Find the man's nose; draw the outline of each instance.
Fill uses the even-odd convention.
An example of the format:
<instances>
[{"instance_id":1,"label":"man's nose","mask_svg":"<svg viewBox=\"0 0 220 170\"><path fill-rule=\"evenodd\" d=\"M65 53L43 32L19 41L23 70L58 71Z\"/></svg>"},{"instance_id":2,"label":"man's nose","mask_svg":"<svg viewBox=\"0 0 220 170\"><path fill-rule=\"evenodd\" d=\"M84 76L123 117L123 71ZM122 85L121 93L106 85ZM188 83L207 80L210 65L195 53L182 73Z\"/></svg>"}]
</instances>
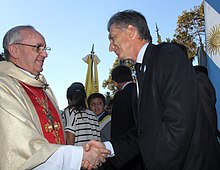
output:
<instances>
[{"instance_id":1,"label":"man's nose","mask_svg":"<svg viewBox=\"0 0 220 170\"><path fill-rule=\"evenodd\" d=\"M110 52L114 51L114 46L111 42L109 46L109 50Z\"/></svg>"}]
</instances>

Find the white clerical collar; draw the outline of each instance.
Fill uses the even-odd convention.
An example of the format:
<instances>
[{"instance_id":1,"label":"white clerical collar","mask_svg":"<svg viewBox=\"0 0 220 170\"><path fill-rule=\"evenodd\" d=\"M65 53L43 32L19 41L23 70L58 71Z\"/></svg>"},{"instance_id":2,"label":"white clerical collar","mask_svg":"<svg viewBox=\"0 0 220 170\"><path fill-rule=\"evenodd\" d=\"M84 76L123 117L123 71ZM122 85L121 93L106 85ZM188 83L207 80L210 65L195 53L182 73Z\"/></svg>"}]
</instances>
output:
<instances>
[{"instance_id":1,"label":"white clerical collar","mask_svg":"<svg viewBox=\"0 0 220 170\"><path fill-rule=\"evenodd\" d=\"M36 75L34 75L27 71L19 67L18 66L19 69L33 78L36 78Z\"/></svg>"},{"instance_id":2,"label":"white clerical collar","mask_svg":"<svg viewBox=\"0 0 220 170\"><path fill-rule=\"evenodd\" d=\"M149 43L148 43L144 44L144 45L139 52L137 58L136 63L142 63L142 62L144 55L144 54Z\"/></svg>"}]
</instances>

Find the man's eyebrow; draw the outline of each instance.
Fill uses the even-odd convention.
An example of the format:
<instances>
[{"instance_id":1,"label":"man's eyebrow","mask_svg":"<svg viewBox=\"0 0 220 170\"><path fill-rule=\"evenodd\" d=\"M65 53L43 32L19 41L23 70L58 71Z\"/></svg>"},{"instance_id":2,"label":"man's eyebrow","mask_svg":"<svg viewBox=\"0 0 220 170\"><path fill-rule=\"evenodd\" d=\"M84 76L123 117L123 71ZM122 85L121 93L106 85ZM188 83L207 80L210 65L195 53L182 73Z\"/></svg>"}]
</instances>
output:
<instances>
[{"instance_id":1,"label":"man's eyebrow","mask_svg":"<svg viewBox=\"0 0 220 170\"><path fill-rule=\"evenodd\" d=\"M36 46L40 46L44 47L43 43L37 43ZM46 45L45 44L45 46L46 46Z\"/></svg>"}]
</instances>

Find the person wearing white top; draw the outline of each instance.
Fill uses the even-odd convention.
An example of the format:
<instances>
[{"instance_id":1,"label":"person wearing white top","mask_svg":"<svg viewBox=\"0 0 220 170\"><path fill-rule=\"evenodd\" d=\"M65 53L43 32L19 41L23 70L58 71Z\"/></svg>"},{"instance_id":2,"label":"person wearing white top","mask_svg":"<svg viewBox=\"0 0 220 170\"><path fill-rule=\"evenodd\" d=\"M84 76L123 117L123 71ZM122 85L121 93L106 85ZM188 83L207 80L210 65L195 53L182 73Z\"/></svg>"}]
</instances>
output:
<instances>
[{"instance_id":1,"label":"person wearing white top","mask_svg":"<svg viewBox=\"0 0 220 170\"><path fill-rule=\"evenodd\" d=\"M47 46L44 38L34 27L27 25L21 25L10 29L5 35L3 41L4 56L6 61L0 61L0 68L0 135L1 144L0 147L0 170L35 169L39 170L44 169L51 169L55 170L66 169L71 169L78 170L82 167L91 169L92 167L95 168L100 164L105 161L106 153L110 152L105 149L100 149L93 147L89 147L86 145L80 147L74 146L66 146L61 122L58 114L59 110L56 99L46 80L42 74L44 60L48 57L48 53L51 49Z\"/></svg>"}]
</instances>

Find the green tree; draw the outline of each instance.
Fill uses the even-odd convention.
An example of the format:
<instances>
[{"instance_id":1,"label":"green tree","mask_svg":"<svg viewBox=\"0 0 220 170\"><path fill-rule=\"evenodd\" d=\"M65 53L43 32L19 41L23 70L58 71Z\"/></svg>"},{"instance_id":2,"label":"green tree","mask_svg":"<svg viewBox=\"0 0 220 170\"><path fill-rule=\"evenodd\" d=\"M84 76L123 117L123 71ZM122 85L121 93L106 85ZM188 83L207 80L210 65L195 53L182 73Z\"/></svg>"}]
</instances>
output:
<instances>
[{"instance_id":1,"label":"green tree","mask_svg":"<svg viewBox=\"0 0 220 170\"><path fill-rule=\"evenodd\" d=\"M104 88L108 88L106 89L110 90L113 94L116 89L113 84L112 81L111 77L111 73L113 69L114 68L120 64L120 60L117 58L116 58L114 63L113 64L112 68L110 69L109 70L109 74L107 79L103 81L102 86Z\"/></svg>"},{"instance_id":2,"label":"green tree","mask_svg":"<svg viewBox=\"0 0 220 170\"><path fill-rule=\"evenodd\" d=\"M188 56L191 60L195 56L197 51L197 47L203 45L203 41L205 37L205 33L204 14L204 3L200 4L202 5L196 6L195 5L194 9L190 9L190 11L183 11L182 14L178 18L177 24L177 28L176 28L173 41L178 43L182 44L187 47Z\"/></svg>"},{"instance_id":3,"label":"green tree","mask_svg":"<svg viewBox=\"0 0 220 170\"><path fill-rule=\"evenodd\" d=\"M113 97L113 96L117 90L117 89L113 84L111 77L111 73L114 68L121 64L125 65L131 68L132 74L133 74L133 78L135 79L135 75L134 62L133 62L130 60L123 61L123 62L121 61L117 58L116 58L111 69L109 71L108 79L103 81L102 87L105 88L106 88L111 91L111 92L110 96ZM109 94L107 91L106 96L110 95Z\"/></svg>"}]
</instances>

